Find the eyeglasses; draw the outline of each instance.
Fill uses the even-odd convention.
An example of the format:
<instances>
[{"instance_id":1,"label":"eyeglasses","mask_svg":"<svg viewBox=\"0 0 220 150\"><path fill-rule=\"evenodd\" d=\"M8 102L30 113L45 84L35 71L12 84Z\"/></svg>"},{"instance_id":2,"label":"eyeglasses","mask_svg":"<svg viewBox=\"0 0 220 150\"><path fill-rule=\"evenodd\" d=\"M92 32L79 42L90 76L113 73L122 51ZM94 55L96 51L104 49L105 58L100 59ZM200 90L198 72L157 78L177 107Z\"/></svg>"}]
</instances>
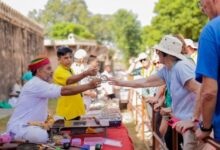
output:
<instances>
[{"instance_id":1,"label":"eyeglasses","mask_svg":"<svg viewBox=\"0 0 220 150\"><path fill-rule=\"evenodd\" d=\"M146 61L146 59L141 59L140 62L143 63L141 62Z\"/></svg>"}]
</instances>

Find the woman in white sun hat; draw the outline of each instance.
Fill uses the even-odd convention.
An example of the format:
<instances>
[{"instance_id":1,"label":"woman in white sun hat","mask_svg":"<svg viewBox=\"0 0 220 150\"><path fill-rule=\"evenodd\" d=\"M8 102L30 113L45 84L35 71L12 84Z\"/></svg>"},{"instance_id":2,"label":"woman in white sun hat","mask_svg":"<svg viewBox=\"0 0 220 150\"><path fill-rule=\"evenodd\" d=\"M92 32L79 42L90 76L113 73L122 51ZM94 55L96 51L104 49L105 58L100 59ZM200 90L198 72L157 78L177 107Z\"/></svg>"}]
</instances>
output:
<instances>
[{"instance_id":1,"label":"woman in white sun hat","mask_svg":"<svg viewBox=\"0 0 220 150\"><path fill-rule=\"evenodd\" d=\"M196 102L196 94L199 93L200 84L194 80L194 75L195 67L187 60L185 56L181 54L183 46L181 41L177 38L171 35L165 35L162 39L158 45L154 46L154 49L159 57L160 63L164 64L164 67L157 72L157 73L146 78L130 81L123 81L115 79L110 79L110 84L120 86L132 87L136 88L153 87L161 86L166 84L167 87L170 92L171 97L172 101L172 107L171 105L172 112L170 112L170 116L175 116L178 120L182 120L172 125L172 127L175 127L177 131L181 132L183 137L183 149L194 149L204 145L197 145L197 141L195 141L194 135L192 131L187 129L193 127L198 120L199 116L198 109ZM170 146L172 149L172 145L166 145L169 147ZM193 110L195 106L195 111Z\"/></svg>"}]
</instances>

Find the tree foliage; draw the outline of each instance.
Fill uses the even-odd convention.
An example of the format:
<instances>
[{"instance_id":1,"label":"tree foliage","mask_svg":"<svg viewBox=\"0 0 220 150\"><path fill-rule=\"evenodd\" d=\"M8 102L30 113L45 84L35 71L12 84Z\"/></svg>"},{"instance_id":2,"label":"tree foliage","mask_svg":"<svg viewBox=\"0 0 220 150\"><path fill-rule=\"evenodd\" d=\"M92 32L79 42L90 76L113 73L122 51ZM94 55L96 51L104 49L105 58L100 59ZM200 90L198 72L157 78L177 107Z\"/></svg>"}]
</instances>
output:
<instances>
[{"instance_id":1,"label":"tree foliage","mask_svg":"<svg viewBox=\"0 0 220 150\"><path fill-rule=\"evenodd\" d=\"M197 42L199 35L202 28L207 21L207 17L201 12L197 6L197 0L172 0L174 1L166 0L158 0L154 9L155 16L152 20L151 25L141 27L136 15L133 12L122 9L111 15L92 14L88 9L84 0L48 0L48 1L43 10L34 10L29 13L29 16L45 26L46 31L45 34L51 38L60 39L66 38L68 34L73 33L77 36L90 39L92 38L96 39L100 43L113 43L122 51L127 61L130 56L136 56L141 51L143 51L160 41L161 37L167 34L182 34L186 38L190 38Z\"/></svg>"},{"instance_id":2,"label":"tree foliage","mask_svg":"<svg viewBox=\"0 0 220 150\"><path fill-rule=\"evenodd\" d=\"M109 21L111 17L110 15L99 15L101 14L94 15L90 12L89 12L86 4L84 0L48 0L48 1L43 10L36 10L30 11L28 16L31 18L44 25L45 29L45 35L55 39L59 38L66 38L66 36L72 32L81 25L80 29L84 28L84 32L80 32L80 34L77 33L79 32L73 32L78 36L80 36L84 38L95 38L100 44L104 41L112 41L111 33L110 32L111 30L109 25Z\"/></svg>"},{"instance_id":3,"label":"tree foliage","mask_svg":"<svg viewBox=\"0 0 220 150\"><path fill-rule=\"evenodd\" d=\"M111 29L110 23L111 19L111 16L109 15L103 15L97 14L95 15L94 15L89 18L87 26L89 31L94 34L95 34L96 39L99 43L106 42L112 42Z\"/></svg>"},{"instance_id":4,"label":"tree foliage","mask_svg":"<svg viewBox=\"0 0 220 150\"><path fill-rule=\"evenodd\" d=\"M93 34L89 32L87 28L85 26L77 24L75 24L68 22L60 22L62 23L57 23L53 25L51 29L50 36L51 37L54 39L66 39L70 33L73 33L78 36L86 39L93 39L95 38Z\"/></svg>"},{"instance_id":5,"label":"tree foliage","mask_svg":"<svg viewBox=\"0 0 220 150\"><path fill-rule=\"evenodd\" d=\"M137 16L133 13L130 11L126 11L128 10L120 9L122 10L118 10L112 17L112 21L111 21L113 33L112 32L114 41L116 43L117 47L123 50L124 56L125 54L125 58L127 61L130 57L131 56L138 55L136 54L140 51L141 37L140 38L141 28L140 23L137 19Z\"/></svg>"},{"instance_id":6,"label":"tree foliage","mask_svg":"<svg viewBox=\"0 0 220 150\"><path fill-rule=\"evenodd\" d=\"M147 26L146 25L142 31L142 37L145 46L152 46L160 40L163 35L168 34L181 34L186 38L190 38L196 41L198 40L199 34L202 28L207 21L207 17L206 16L202 14L201 10L197 7L197 0L187 1L189 0L173 0L172 2L168 0L159 0L157 4L155 6L154 11L156 15L152 20L152 21L151 25Z\"/></svg>"}]
</instances>

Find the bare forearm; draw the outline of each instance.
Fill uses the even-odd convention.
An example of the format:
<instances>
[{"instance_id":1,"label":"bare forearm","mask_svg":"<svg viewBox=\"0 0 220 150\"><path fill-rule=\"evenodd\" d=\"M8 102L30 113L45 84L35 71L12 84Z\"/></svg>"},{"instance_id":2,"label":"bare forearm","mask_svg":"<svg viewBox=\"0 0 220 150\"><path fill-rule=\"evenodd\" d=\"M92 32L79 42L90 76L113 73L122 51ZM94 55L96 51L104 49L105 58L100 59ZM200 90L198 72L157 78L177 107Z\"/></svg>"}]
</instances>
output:
<instances>
[{"instance_id":1,"label":"bare forearm","mask_svg":"<svg viewBox=\"0 0 220 150\"><path fill-rule=\"evenodd\" d=\"M202 109L201 107L203 119L203 125L205 128L209 128L211 126L212 120L216 105L217 97L218 88L218 84L216 80L207 77L203 77L202 81L203 81L201 88L201 92L200 96L202 104Z\"/></svg>"},{"instance_id":2,"label":"bare forearm","mask_svg":"<svg viewBox=\"0 0 220 150\"><path fill-rule=\"evenodd\" d=\"M164 85L164 81L158 78L154 79L156 78L153 78L149 77L148 79L142 78L144 79L140 79L129 81L120 81L120 84L118 85L128 87L139 88L154 87L155 87L159 86Z\"/></svg>"},{"instance_id":3,"label":"bare forearm","mask_svg":"<svg viewBox=\"0 0 220 150\"><path fill-rule=\"evenodd\" d=\"M163 85L159 87L158 86L158 90L155 96L156 99L158 99L162 96L164 95L166 86L164 85Z\"/></svg>"},{"instance_id":4,"label":"bare forearm","mask_svg":"<svg viewBox=\"0 0 220 150\"><path fill-rule=\"evenodd\" d=\"M195 119L199 119L201 114L201 104L202 104L200 92L201 88L201 84L197 82L194 80L196 83L195 87L193 91L196 95L195 104L194 108L194 112L193 116Z\"/></svg>"},{"instance_id":5,"label":"bare forearm","mask_svg":"<svg viewBox=\"0 0 220 150\"><path fill-rule=\"evenodd\" d=\"M68 78L66 84L67 82L67 85L76 83L77 82L81 80L87 76L85 73L81 73L81 74L74 75Z\"/></svg>"},{"instance_id":6,"label":"bare forearm","mask_svg":"<svg viewBox=\"0 0 220 150\"><path fill-rule=\"evenodd\" d=\"M86 84L82 85L74 86L70 85L62 87L61 91L61 95L64 96L73 95L78 94L87 90L91 89L92 88L90 84Z\"/></svg>"},{"instance_id":7,"label":"bare forearm","mask_svg":"<svg viewBox=\"0 0 220 150\"><path fill-rule=\"evenodd\" d=\"M211 126L212 122L213 115L215 110L216 102L216 96L206 95L208 94L202 94L201 97L202 104L202 108L201 111L202 109L203 123L204 127L208 128L209 127Z\"/></svg>"},{"instance_id":8,"label":"bare forearm","mask_svg":"<svg viewBox=\"0 0 220 150\"><path fill-rule=\"evenodd\" d=\"M197 94L195 104L193 118L198 119L200 118L201 112L201 106L202 102L201 104L200 94Z\"/></svg>"},{"instance_id":9,"label":"bare forearm","mask_svg":"<svg viewBox=\"0 0 220 150\"><path fill-rule=\"evenodd\" d=\"M137 79L139 80L126 81L122 81L120 82L120 86L127 87L139 88L146 87L145 83L144 85L145 79Z\"/></svg>"},{"instance_id":10,"label":"bare forearm","mask_svg":"<svg viewBox=\"0 0 220 150\"><path fill-rule=\"evenodd\" d=\"M196 95L195 102L194 111L193 118L198 119L199 119L199 118L201 114L201 104L202 102L200 98L201 98L200 92L201 86L201 84L196 81L194 80L196 79L190 79L190 80L186 82L185 86L188 90L192 92Z\"/></svg>"}]
</instances>

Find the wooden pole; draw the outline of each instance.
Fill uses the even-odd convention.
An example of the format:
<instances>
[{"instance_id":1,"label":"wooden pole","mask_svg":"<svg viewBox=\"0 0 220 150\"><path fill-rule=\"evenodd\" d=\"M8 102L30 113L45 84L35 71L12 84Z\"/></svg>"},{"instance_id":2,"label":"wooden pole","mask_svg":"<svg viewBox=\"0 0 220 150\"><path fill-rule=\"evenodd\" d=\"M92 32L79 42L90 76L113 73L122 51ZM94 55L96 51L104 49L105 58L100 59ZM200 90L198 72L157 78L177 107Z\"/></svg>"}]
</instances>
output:
<instances>
[{"instance_id":1,"label":"wooden pole","mask_svg":"<svg viewBox=\"0 0 220 150\"><path fill-rule=\"evenodd\" d=\"M142 110L141 108L142 112L142 126L141 124L142 128L142 135L141 133L142 137L141 135L143 142L144 140L144 133L145 119L145 105L143 96L141 100Z\"/></svg>"}]
</instances>

